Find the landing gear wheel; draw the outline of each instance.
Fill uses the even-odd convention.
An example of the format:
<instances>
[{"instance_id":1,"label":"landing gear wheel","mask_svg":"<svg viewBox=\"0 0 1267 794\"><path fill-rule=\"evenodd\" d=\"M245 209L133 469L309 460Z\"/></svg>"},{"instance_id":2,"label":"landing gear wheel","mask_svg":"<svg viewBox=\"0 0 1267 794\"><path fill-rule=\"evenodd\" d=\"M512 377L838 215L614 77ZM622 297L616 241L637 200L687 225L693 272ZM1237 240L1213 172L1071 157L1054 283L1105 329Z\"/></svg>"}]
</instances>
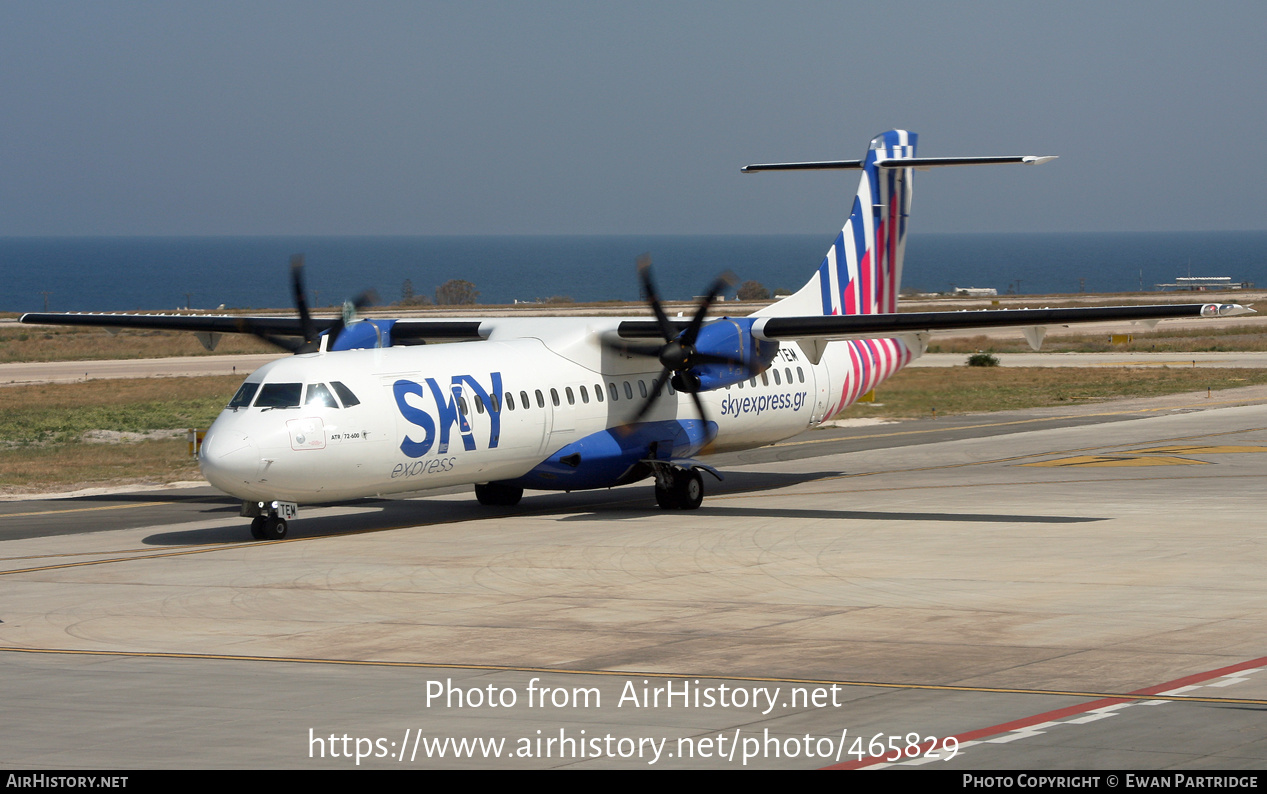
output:
<instances>
[{"instance_id":1,"label":"landing gear wheel","mask_svg":"<svg viewBox=\"0 0 1267 794\"><path fill-rule=\"evenodd\" d=\"M267 519L262 516L257 516L252 520L250 528L252 539L261 540L265 539L264 526Z\"/></svg>"},{"instance_id":2,"label":"landing gear wheel","mask_svg":"<svg viewBox=\"0 0 1267 794\"><path fill-rule=\"evenodd\" d=\"M657 484L655 488L655 496L657 504L661 509L670 510L679 509L678 497L676 492L673 488L667 489L662 488Z\"/></svg>"},{"instance_id":3,"label":"landing gear wheel","mask_svg":"<svg viewBox=\"0 0 1267 794\"><path fill-rule=\"evenodd\" d=\"M513 506L519 503L523 494L523 488L493 483L475 485L475 493L480 504L491 506Z\"/></svg>"},{"instance_id":4,"label":"landing gear wheel","mask_svg":"<svg viewBox=\"0 0 1267 794\"><path fill-rule=\"evenodd\" d=\"M263 525L262 531L263 539L270 540L280 540L285 538L287 533L287 523L284 519L274 516L265 519Z\"/></svg>"},{"instance_id":5,"label":"landing gear wheel","mask_svg":"<svg viewBox=\"0 0 1267 794\"><path fill-rule=\"evenodd\" d=\"M677 503L676 508L684 510L692 510L697 509L701 506L704 490L701 476L697 469L674 471L674 486L673 490Z\"/></svg>"}]
</instances>

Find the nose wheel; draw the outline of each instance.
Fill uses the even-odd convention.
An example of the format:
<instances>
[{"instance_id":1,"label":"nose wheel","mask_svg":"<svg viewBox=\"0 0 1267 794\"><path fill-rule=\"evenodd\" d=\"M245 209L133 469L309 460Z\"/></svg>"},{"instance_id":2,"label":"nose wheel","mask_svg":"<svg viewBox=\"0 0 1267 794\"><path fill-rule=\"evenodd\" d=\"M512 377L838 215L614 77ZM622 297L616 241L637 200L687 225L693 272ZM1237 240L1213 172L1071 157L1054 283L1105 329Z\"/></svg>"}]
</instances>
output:
<instances>
[{"instance_id":1,"label":"nose wheel","mask_svg":"<svg viewBox=\"0 0 1267 794\"><path fill-rule=\"evenodd\" d=\"M241 516L252 518L250 528L251 538L258 540L281 540L286 537L288 529L287 518L297 515L297 506L293 503L275 501L270 503L264 502L243 502Z\"/></svg>"},{"instance_id":2,"label":"nose wheel","mask_svg":"<svg viewBox=\"0 0 1267 794\"><path fill-rule=\"evenodd\" d=\"M261 540L280 540L285 538L289 527L285 519L278 517L258 517L252 520L251 529L251 534L254 539Z\"/></svg>"}]
</instances>

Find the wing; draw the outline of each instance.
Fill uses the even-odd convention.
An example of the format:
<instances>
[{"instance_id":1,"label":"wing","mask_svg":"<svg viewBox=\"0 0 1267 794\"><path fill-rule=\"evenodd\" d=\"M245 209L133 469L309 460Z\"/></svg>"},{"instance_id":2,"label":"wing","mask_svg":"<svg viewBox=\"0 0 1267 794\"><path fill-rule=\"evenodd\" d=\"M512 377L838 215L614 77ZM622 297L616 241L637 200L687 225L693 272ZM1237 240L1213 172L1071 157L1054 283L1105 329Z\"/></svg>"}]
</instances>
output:
<instances>
[{"instance_id":1,"label":"wing","mask_svg":"<svg viewBox=\"0 0 1267 794\"><path fill-rule=\"evenodd\" d=\"M1018 309L849 315L769 317L748 318L751 336L758 340L799 341L816 364L821 355L823 343L830 341L928 335L936 333L982 331L1009 327L1021 329L1034 349L1039 349L1047 328L1074 324L1113 321L1155 323L1161 319L1230 317L1256 313L1253 309L1239 304L1216 304L1210 303L1068 308ZM661 333L658 323L649 321L624 321L618 327L619 336L630 340L659 338ZM685 322L670 322L681 331L686 328Z\"/></svg>"},{"instance_id":2,"label":"wing","mask_svg":"<svg viewBox=\"0 0 1267 794\"><path fill-rule=\"evenodd\" d=\"M184 331L195 332L207 343L205 335L233 333L249 334L269 339L303 339L305 335L303 319L295 317L268 316L194 315L104 313L26 313L18 321L27 324ZM381 320L375 319L370 321L388 327L393 340L407 344L437 341L464 341L485 339L491 331L488 324L479 320L432 320L410 319ZM311 318L311 328L320 333L342 325L340 318Z\"/></svg>"}]
</instances>

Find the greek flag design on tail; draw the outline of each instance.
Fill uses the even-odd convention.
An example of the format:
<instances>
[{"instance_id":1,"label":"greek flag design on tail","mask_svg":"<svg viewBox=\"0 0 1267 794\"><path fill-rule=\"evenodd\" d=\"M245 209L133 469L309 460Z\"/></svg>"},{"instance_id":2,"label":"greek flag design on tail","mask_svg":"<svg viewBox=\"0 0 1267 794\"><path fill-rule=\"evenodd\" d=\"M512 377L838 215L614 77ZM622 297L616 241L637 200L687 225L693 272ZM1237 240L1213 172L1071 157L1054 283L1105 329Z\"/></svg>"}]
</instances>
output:
<instances>
[{"instance_id":1,"label":"greek flag design on tail","mask_svg":"<svg viewBox=\"0 0 1267 794\"><path fill-rule=\"evenodd\" d=\"M875 162L915 157L917 135L903 130L892 130L873 138L866 156L863 175L848 219L819 268L818 277L822 300L822 313L826 315L890 313L896 311L911 199L911 170L900 168L878 168Z\"/></svg>"}]
</instances>

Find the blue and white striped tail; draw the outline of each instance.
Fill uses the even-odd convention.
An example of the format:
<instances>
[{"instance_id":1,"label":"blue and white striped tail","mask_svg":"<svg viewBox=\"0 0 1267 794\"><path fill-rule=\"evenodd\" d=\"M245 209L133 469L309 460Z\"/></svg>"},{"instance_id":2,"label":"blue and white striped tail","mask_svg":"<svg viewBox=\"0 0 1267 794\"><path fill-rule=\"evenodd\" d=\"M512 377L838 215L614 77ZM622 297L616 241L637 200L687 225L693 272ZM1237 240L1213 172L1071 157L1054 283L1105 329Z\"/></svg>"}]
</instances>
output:
<instances>
[{"instance_id":1,"label":"blue and white striped tail","mask_svg":"<svg viewBox=\"0 0 1267 794\"><path fill-rule=\"evenodd\" d=\"M893 161L915 158L917 135L903 130L892 130L874 137L862 166L863 173L848 219L812 279L799 292L757 313L765 316L840 315L895 313L900 285L912 191L912 168L894 167ZM879 168L876 162L885 162L887 167Z\"/></svg>"}]
</instances>

